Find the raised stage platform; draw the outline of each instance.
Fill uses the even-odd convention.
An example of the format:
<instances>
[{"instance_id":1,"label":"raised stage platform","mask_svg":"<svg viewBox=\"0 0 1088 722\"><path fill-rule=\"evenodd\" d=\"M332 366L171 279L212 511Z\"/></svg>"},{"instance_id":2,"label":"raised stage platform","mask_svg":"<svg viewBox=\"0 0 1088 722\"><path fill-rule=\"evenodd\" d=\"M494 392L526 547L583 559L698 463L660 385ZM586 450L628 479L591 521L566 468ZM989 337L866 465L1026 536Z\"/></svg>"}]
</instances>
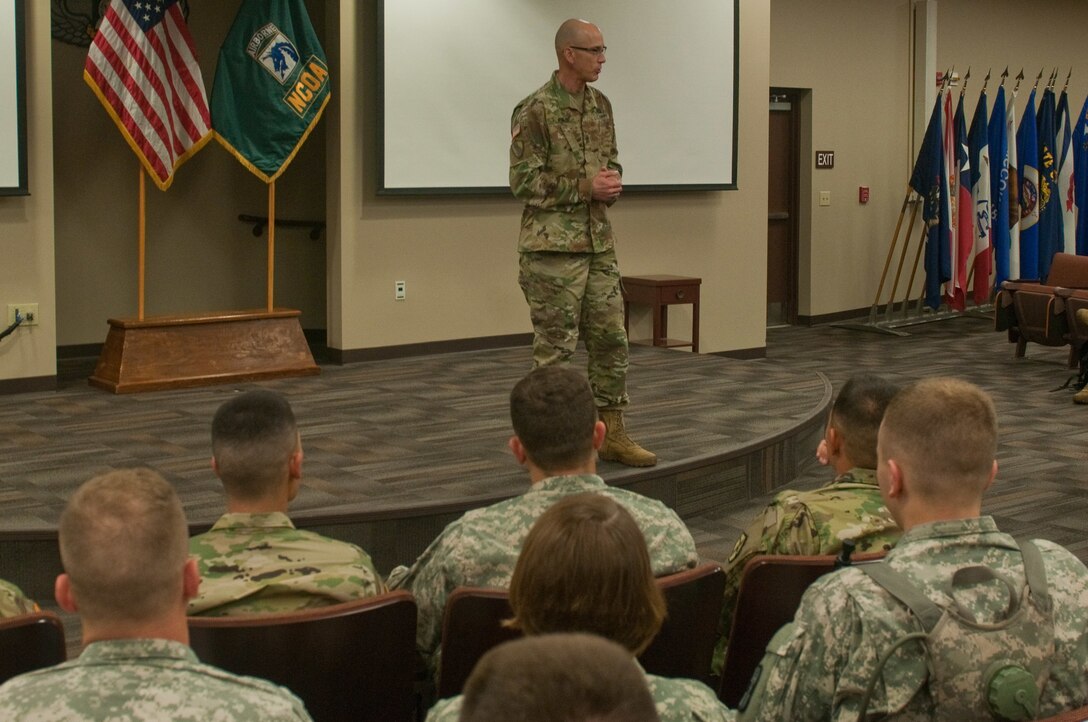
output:
<instances>
[{"instance_id":1,"label":"raised stage platform","mask_svg":"<svg viewBox=\"0 0 1088 722\"><path fill-rule=\"evenodd\" d=\"M360 544L371 553L381 573L413 560L445 524L466 510L521 493L529 482L505 445L511 433L507 408L509 390L529 368L529 348L520 347L323 367L320 376L260 382L287 395L293 405L304 437L304 486L290 513L299 525ZM12 579L34 597L50 599L58 562L55 541L56 522L69 494L86 478L111 468L150 465L176 485L194 531L206 529L223 510L222 488L210 469L210 420L217 406L232 394L258 383L116 396L79 383L65 383L58 391L0 397L0 578ZM727 509L789 482L810 460L823 428L833 389L819 371L790 371L765 363L632 345L629 391L634 403L626 418L631 435L660 456L657 467L638 470L603 461L598 470L607 481L663 500L684 517ZM584 368L584 355L574 362Z\"/></svg>"}]
</instances>

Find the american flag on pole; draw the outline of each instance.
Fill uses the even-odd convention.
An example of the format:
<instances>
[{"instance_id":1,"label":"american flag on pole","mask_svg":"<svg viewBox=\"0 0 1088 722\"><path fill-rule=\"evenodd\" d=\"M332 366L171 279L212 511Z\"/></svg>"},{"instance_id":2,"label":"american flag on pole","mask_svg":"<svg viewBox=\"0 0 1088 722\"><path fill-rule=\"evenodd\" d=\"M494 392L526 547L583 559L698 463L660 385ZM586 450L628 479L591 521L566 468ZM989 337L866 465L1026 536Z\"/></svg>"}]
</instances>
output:
<instances>
[{"instance_id":1,"label":"american flag on pole","mask_svg":"<svg viewBox=\"0 0 1088 722\"><path fill-rule=\"evenodd\" d=\"M208 102L193 43L177 0L112 0L90 47L84 70L84 79L98 97L143 165L160 189L165 190L171 185L175 170L211 138Z\"/></svg>"}]
</instances>

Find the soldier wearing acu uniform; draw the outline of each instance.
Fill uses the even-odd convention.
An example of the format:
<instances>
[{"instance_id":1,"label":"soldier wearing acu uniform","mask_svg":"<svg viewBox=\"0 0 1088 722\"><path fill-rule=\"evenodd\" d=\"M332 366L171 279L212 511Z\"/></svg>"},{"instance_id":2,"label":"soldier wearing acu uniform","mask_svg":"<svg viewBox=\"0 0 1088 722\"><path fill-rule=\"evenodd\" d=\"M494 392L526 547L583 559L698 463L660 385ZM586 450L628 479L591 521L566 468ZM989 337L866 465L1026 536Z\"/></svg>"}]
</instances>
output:
<instances>
[{"instance_id":1,"label":"soldier wearing acu uniform","mask_svg":"<svg viewBox=\"0 0 1088 722\"><path fill-rule=\"evenodd\" d=\"M73 495L59 523L60 555L65 572L56 579L56 597L63 610L81 615L84 652L75 660L15 677L0 687L0 720L62 720L66 722L120 722L140 720L172 720L178 722L297 722L311 720L301 701L285 689L263 680L238 676L200 662L189 647L185 605L200 583L195 562L188 558L186 519L173 488L152 470L140 469L109 472L86 483Z\"/></svg>"},{"instance_id":2,"label":"soldier wearing acu uniform","mask_svg":"<svg viewBox=\"0 0 1088 722\"><path fill-rule=\"evenodd\" d=\"M616 501L594 492L564 497L542 514L526 537L511 580L510 605L515 617L511 624L529 637L575 631L591 633L622 645L634 657L644 652L658 632L667 612L664 596L655 581L643 535L632 515ZM735 715L718 700L716 693L698 680L661 677L640 669L662 722L731 722ZM426 722L455 722L466 698L458 696L438 702L429 713Z\"/></svg>"},{"instance_id":3,"label":"soldier wearing acu uniform","mask_svg":"<svg viewBox=\"0 0 1088 722\"><path fill-rule=\"evenodd\" d=\"M191 538L190 551L197 558L203 580L199 595L190 602L189 614L204 616L283 612L322 606L383 593L384 586L368 554L357 546L296 528L286 514L289 503L299 492L303 454L293 412L285 398L268 390L256 390L237 396L219 407L212 424L213 468L223 482L229 509L208 532Z\"/></svg>"},{"instance_id":4,"label":"soldier wearing acu uniform","mask_svg":"<svg viewBox=\"0 0 1088 722\"><path fill-rule=\"evenodd\" d=\"M23 593L16 585L0 580L0 618L22 615L39 611L38 605L27 597Z\"/></svg>"},{"instance_id":5,"label":"soldier wearing acu uniform","mask_svg":"<svg viewBox=\"0 0 1088 722\"><path fill-rule=\"evenodd\" d=\"M597 79L606 58L601 31L592 23L571 19L563 23L554 38L559 67L547 83L516 106L511 120L510 183L514 196L525 203L519 239L520 267L519 282L528 303L534 329L533 366L569 363L580 336L586 344L590 382L608 432L599 457L633 466L653 466L657 457L631 440L625 430L622 409L627 406L628 339L624 328L620 280L612 230L606 210L623 191L610 101L589 84Z\"/></svg>"},{"instance_id":6,"label":"soldier wearing acu uniform","mask_svg":"<svg viewBox=\"0 0 1088 722\"><path fill-rule=\"evenodd\" d=\"M675 512L660 502L623 489L609 487L596 473L596 452L604 438L604 426L597 418L592 391L582 374L565 367L550 366L532 370L511 392L511 418L515 434L508 443L517 461L528 469L532 487L522 495L485 508L472 510L446 527L410 568L398 567L389 575L389 587L410 589L418 605L417 647L436 668L443 610L450 593L460 585L508 588L521 545L536 519L560 498L589 491L611 497L631 513L646 539L654 573L659 576L694 567L698 560L692 536Z\"/></svg>"},{"instance_id":7,"label":"soldier wearing acu uniform","mask_svg":"<svg viewBox=\"0 0 1088 722\"><path fill-rule=\"evenodd\" d=\"M1022 550L1011 536L999 532L992 518L980 515L982 496L996 475L996 415L991 399L974 385L951 379L929 379L902 390L888 406L878 437L878 483L889 509L905 532L882 564L849 567L823 577L806 592L793 622L776 633L741 705L742 720L852 720L858 717L865 691L872 684L866 720L996 719L989 706L1003 697L1026 704L1013 719L1038 719L1086 704L1088 694L1088 570L1072 553L1056 544L1038 539ZM945 628L970 638L1002 630L1021 636L994 647L1004 666L1033 670L1037 703L1030 705L1032 694L1017 695L1000 676L982 685L978 679L993 663L972 653L931 656L940 646L940 628L934 629L924 644L907 636L926 633L921 620L873 574L862 571L872 566L891 570L940 609L972 621Z\"/></svg>"},{"instance_id":8,"label":"soldier wearing acu uniform","mask_svg":"<svg viewBox=\"0 0 1088 722\"><path fill-rule=\"evenodd\" d=\"M841 552L844 539L853 541L857 552L887 551L898 539L901 532L881 497L876 478L877 434L885 409L897 390L896 386L873 374L861 374L853 377L844 384L834 402L817 456L822 463L831 465L837 475L831 484L809 492L783 491L757 516L738 540L726 566L726 589L713 672L720 675L745 564L756 555L833 555Z\"/></svg>"}]
</instances>

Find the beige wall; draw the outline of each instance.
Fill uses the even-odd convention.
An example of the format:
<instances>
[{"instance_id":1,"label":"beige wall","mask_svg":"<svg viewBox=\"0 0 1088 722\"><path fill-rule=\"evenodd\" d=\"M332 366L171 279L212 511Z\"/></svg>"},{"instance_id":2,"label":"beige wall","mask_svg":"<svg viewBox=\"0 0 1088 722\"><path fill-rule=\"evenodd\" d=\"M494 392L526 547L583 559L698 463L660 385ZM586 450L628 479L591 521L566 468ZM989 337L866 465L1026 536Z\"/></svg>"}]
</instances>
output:
<instances>
[{"instance_id":1,"label":"beige wall","mask_svg":"<svg viewBox=\"0 0 1088 722\"><path fill-rule=\"evenodd\" d=\"M516 280L515 241L520 210L513 198L388 198L375 195L377 168L374 1L341 0L335 64L341 69L330 133L329 167L330 215L340 225L330 231L330 344L343 349L360 349L431 341L529 332L527 313ZM769 38L769 8L766 2L741 1L740 105L738 165L739 191L713 193L629 194L610 212L618 235L621 269L624 274L668 273L702 276L702 351L762 348L764 344L766 231L767 53ZM407 281L407 300L393 300L393 282L399 278ZM683 330L686 309L677 309L671 323ZM544 78L551 68L540 69Z\"/></svg>"},{"instance_id":2,"label":"beige wall","mask_svg":"<svg viewBox=\"0 0 1088 722\"><path fill-rule=\"evenodd\" d=\"M909 95L910 51L910 2L903 0L864 2L857 0L773 0L771 14L770 85L812 89L803 106L808 123L802 159L800 314L815 316L868 307L873 301L913 164L909 122L913 109ZM1088 25L1088 4L1078 0L1050 0L1028 6L1016 0L937 0L936 67L973 68L965 99L968 118L972 116L983 76L992 67L991 92L1006 64L1014 75L1023 65L1029 85L1041 67L1060 66L1062 82L1071 66L1075 72L1069 87L1071 104L1077 113L1088 90L1088 70L1079 29ZM836 150L835 169L815 171L812 150ZM871 187L871 202L864 206L857 203L857 189L863 184ZM831 190L832 206L818 206L819 190ZM1027 93L1022 89L1017 111L1022 112ZM891 284L890 276L880 302L886 302ZM921 288L921 273L913 288L915 297ZM903 298L905 278L895 299Z\"/></svg>"},{"instance_id":3,"label":"beige wall","mask_svg":"<svg viewBox=\"0 0 1088 722\"><path fill-rule=\"evenodd\" d=\"M0 196L0 295L0 318L6 328L7 303L39 303L39 326L22 327L0 342L0 380L54 376L56 372L56 318L54 275L54 229L53 156L51 128L53 111L50 89L50 20L48 3L26 2L24 6L26 13L26 73L28 124L28 175L30 196Z\"/></svg>"}]
</instances>

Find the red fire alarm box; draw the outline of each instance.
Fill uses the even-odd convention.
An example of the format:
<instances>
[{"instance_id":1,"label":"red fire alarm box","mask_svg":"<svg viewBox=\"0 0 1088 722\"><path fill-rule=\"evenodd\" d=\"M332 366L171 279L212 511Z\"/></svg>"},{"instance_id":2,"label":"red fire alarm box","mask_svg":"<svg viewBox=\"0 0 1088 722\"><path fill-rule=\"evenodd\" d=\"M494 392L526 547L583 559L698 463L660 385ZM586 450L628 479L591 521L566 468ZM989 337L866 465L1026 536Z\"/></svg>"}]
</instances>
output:
<instances>
[{"instance_id":1,"label":"red fire alarm box","mask_svg":"<svg viewBox=\"0 0 1088 722\"><path fill-rule=\"evenodd\" d=\"M870 196L870 188L867 186L859 186L858 200L860 204L865 204L869 202Z\"/></svg>"}]
</instances>

